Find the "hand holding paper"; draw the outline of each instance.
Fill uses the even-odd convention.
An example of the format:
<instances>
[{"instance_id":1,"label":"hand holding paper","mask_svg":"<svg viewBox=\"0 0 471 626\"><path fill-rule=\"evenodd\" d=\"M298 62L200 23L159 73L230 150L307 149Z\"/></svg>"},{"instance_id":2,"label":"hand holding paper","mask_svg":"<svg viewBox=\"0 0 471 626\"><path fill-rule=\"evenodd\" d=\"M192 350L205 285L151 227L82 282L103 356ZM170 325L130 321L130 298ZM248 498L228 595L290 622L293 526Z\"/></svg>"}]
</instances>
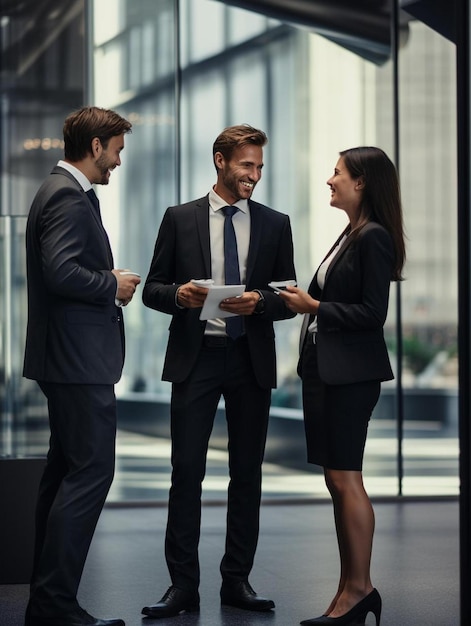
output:
<instances>
[{"instance_id":1,"label":"hand holding paper","mask_svg":"<svg viewBox=\"0 0 471 626\"><path fill-rule=\"evenodd\" d=\"M214 282L210 279L193 279L186 283L181 285L180 286L177 291L177 302L181 307L188 308L201 308L205 301L208 291L208 287Z\"/></svg>"},{"instance_id":2,"label":"hand holding paper","mask_svg":"<svg viewBox=\"0 0 471 626\"><path fill-rule=\"evenodd\" d=\"M200 320L205 320L217 318L223 318L237 315L237 313L222 310L219 306L223 299L241 296L245 290L245 285L215 285L213 284L209 286L207 295L200 316Z\"/></svg>"}]
</instances>

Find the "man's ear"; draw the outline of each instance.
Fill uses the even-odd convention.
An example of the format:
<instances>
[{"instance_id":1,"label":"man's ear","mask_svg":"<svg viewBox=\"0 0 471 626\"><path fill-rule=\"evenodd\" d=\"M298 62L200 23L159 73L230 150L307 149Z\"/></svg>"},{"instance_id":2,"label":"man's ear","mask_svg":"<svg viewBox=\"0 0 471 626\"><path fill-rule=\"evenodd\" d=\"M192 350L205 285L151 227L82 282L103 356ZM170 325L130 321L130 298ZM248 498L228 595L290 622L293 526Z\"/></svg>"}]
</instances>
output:
<instances>
[{"instance_id":1,"label":"man's ear","mask_svg":"<svg viewBox=\"0 0 471 626\"><path fill-rule=\"evenodd\" d=\"M220 170L223 168L224 162L225 160L223 154L220 152L216 152L214 156L214 163L217 169Z\"/></svg>"},{"instance_id":2,"label":"man's ear","mask_svg":"<svg viewBox=\"0 0 471 626\"><path fill-rule=\"evenodd\" d=\"M94 137L91 142L91 146L92 156L97 159L100 155L103 149L100 139L98 137Z\"/></svg>"}]
</instances>

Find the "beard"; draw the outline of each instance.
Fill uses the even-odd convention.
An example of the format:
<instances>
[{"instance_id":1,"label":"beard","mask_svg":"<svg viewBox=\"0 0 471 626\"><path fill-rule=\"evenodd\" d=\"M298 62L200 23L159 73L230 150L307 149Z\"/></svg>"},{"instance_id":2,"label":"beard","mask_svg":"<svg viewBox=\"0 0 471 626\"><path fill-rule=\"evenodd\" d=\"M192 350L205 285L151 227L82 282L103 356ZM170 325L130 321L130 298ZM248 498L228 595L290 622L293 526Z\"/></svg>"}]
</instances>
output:
<instances>
[{"instance_id":1,"label":"beard","mask_svg":"<svg viewBox=\"0 0 471 626\"><path fill-rule=\"evenodd\" d=\"M107 185L109 181L109 171L112 165L107 158L105 154L102 154L97 160L95 164L100 173L100 183L97 184Z\"/></svg>"},{"instance_id":2,"label":"beard","mask_svg":"<svg viewBox=\"0 0 471 626\"><path fill-rule=\"evenodd\" d=\"M236 177L231 171L223 173L222 182L224 186L229 192L237 201L243 199L249 199L253 192L255 186L251 188L245 187L240 184L240 179Z\"/></svg>"}]
</instances>

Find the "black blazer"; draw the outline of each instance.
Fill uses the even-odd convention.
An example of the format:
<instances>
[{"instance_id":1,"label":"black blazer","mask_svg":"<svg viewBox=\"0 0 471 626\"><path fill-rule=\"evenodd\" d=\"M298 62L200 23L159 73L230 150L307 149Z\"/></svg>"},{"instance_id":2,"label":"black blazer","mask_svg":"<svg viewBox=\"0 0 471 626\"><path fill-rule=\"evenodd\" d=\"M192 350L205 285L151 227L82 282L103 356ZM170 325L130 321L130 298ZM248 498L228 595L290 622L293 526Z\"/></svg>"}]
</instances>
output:
<instances>
[{"instance_id":1,"label":"black blazer","mask_svg":"<svg viewBox=\"0 0 471 626\"><path fill-rule=\"evenodd\" d=\"M108 238L98 214L77 180L66 169L56 166L37 192L32 204L27 223L26 238L28 290L28 318L24 367L24 377L54 383L97 384L114 384L120 379L124 358L124 336L122 312L114 303L117 286L116 279L111 272L113 260Z\"/></svg>"},{"instance_id":2,"label":"black blazer","mask_svg":"<svg viewBox=\"0 0 471 626\"><path fill-rule=\"evenodd\" d=\"M175 295L179 286L194 278L211 278L211 257L209 227L209 199L206 197L178 206L168 208L161 223L149 272L143 290L143 301L146 306L172 315L169 338L162 378L172 382L181 382L186 379L194 365L202 344L206 322L199 320L201 309L180 309L175 303ZM268 282L295 278L292 237L289 217L250 200L251 229L247 265L246 287L248 291L259 288L265 299L265 312L260 315L244 316L245 326L255 376L259 385L264 388L276 387L276 365L273 321L295 316L268 286Z\"/></svg>"},{"instance_id":3,"label":"black blazer","mask_svg":"<svg viewBox=\"0 0 471 626\"><path fill-rule=\"evenodd\" d=\"M388 232L379 224L372 221L363 227L358 235L350 235L328 268L322 293L317 283L317 272L308 291L320 304L317 317L318 329L316 340L320 378L327 384L346 384L369 380L391 380L393 375L384 338L383 329L388 310L389 292L394 260L393 242ZM298 372L302 375L301 367Z\"/></svg>"}]
</instances>

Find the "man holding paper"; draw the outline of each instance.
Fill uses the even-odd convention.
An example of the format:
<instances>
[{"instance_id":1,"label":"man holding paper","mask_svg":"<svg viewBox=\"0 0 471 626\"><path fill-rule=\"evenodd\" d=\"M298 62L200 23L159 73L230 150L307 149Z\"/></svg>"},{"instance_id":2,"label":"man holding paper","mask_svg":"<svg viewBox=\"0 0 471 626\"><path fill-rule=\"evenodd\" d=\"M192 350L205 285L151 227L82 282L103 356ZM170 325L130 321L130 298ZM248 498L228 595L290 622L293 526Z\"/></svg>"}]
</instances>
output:
<instances>
[{"instance_id":1,"label":"man holding paper","mask_svg":"<svg viewBox=\"0 0 471 626\"><path fill-rule=\"evenodd\" d=\"M167 209L159 231L151 265L143 292L145 306L173 315L162 379L172 382L171 419L172 453L172 472L165 552L172 584L158 603L144 608L141 612L153 618L167 617L199 609L199 571L198 550L201 510L201 485L204 477L208 444L219 400L224 396L227 422L230 475L225 553L220 566L222 578L221 604L256 611L267 611L275 607L273 601L257 595L248 582L258 540L261 487L261 467L264 453L272 388L277 386L273 321L294 317L280 297L268 285L271 281L295 280L292 237L289 217L250 199L262 173L263 147L268 140L264 132L246 125L227 127L213 143L213 158L218 180L206 197ZM238 285L235 296L225 298L226 290Z\"/></svg>"}]
</instances>

